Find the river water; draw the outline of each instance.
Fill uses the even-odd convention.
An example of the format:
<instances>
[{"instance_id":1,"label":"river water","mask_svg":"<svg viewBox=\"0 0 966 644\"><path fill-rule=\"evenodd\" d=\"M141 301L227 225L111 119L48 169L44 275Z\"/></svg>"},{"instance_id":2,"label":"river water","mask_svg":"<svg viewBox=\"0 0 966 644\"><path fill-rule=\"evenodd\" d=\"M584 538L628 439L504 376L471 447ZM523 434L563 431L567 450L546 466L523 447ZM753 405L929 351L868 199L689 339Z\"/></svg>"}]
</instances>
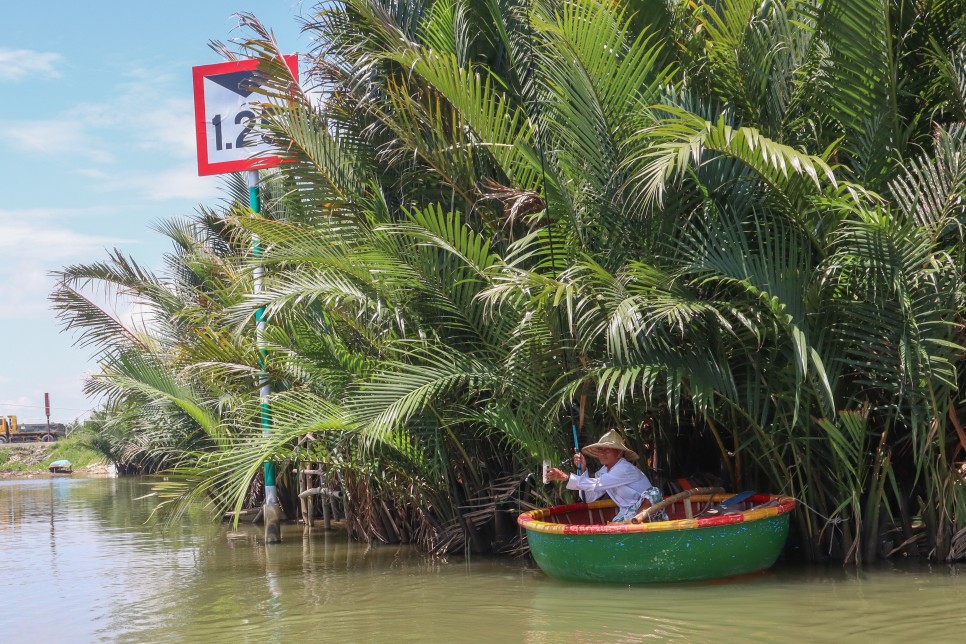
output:
<instances>
[{"instance_id":1,"label":"river water","mask_svg":"<svg viewBox=\"0 0 966 644\"><path fill-rule=\"evenodd\" d=\"M304 531L300 526L285 526L282 544L265 547L260 526L243 526L235 531L200 514L187 516L179 527L163 531L144 523L156 501L147 482L135 479L58 478L0 482L0 642L468 642L635 642L647 640L694 642L966 641L966 568L920 564L891 564L859 572L845 569L779 566L761 575L720 582L653 586L606 586L559 581L546 577L528 560L500 558L430 558L408 547L371 547L347 541L343 532Z\"/></svg>"}]
</instances>

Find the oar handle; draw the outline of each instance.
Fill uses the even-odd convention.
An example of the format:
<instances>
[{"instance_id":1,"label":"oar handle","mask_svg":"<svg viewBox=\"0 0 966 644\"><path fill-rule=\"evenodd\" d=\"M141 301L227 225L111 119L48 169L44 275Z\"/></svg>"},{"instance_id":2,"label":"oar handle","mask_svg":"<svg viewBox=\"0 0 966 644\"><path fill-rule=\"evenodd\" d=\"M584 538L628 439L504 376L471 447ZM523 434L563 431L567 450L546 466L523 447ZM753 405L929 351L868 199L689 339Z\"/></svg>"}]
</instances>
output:
<instances>
[{"instance_id":1,"label":"oar handle","mask_svg":"<svg viewBox=\"0 0 966 644\"><path fill-rule=\"evenodd\" d=\"M723 493L725 489L718 487L700 487L689 489L665 498L661 501L648 507L647 509L641 511L630 520L631 524L639 524L650 520L650 518L678 501L689 498L694 495L715 494Z\"/></svg>"},{"instance_id":2,"label":"oar handle","mask_svg":"<svg viewBox=\"0 0 966 644\"><path fill-rule=\"evenodd\" d=\"M575 450L575 454L580 452L579 443L576 424L572 422L572 430L574 446ZM582 469L578 461L576 465L578 475L582 474Z\"/></svg>"}]
</instances>

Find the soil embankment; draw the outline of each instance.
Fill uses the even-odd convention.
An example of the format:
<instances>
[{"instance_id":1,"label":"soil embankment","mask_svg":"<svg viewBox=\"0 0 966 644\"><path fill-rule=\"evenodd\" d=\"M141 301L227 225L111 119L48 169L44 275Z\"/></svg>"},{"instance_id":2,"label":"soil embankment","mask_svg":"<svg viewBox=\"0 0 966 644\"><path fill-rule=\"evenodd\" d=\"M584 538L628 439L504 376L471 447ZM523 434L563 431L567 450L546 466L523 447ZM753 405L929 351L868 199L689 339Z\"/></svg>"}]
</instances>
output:
<instances>
[{"instance_id":1,"label":"soil embankment","mask_svg":"<svg viewBox=\"0 0 966 644\"><path fill-rule=\"evenodd\" d=\"M30 443L0 444L0 478L29 478L48 477L53 475L47 471L47 463L53 460L53 454L56 448L56 443ZM75 469L74 473L93 476L108 474L108 468L107 463L94 463Z\"/></svg>"}]
</instances>

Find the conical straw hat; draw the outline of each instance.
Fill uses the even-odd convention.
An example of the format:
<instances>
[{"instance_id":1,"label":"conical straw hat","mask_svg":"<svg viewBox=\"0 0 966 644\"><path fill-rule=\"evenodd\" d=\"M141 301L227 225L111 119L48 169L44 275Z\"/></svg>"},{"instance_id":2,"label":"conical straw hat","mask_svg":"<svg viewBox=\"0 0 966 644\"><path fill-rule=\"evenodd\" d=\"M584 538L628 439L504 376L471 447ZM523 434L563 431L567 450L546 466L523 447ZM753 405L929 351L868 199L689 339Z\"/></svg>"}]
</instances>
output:
<instances>
[{"instance_id":1,"label":"conical straw hat","mask_svg":"<svg viewBox=\"0 0 966 644\"><path fill-rule=\"evenodd\" d=\"M601 449L609 448L623 451L625 458L630 461L638 460L639 456L637 453L627 447L619 433L615 430L609 430L595 443L583 447L581 451L585 454L594 457L598 457Z\"/></svg>"}]
</instances>

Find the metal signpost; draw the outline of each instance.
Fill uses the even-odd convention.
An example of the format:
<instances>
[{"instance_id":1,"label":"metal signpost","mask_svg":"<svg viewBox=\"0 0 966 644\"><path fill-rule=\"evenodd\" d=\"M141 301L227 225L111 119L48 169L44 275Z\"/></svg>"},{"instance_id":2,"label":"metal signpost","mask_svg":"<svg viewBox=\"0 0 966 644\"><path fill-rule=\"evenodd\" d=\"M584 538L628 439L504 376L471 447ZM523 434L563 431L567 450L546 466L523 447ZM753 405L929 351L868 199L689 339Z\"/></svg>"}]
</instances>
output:
<instances>
[{"instance_id":1,"label":"metal signpost","mask_svg":"<svg viewBox=\"0 0 966 644\"><path fill-rule=\"evenodd\" d=\"M198 172L200 176L247 170L251 211L256 215L260 213L258 169L278 166L282 162L279 157L271 154L271 147L254 136L257 114L251 100L259 85L257 59L240 60L194 67L193 74L196 134L198 155ZM264 462L265 500L263 511L266 544L281 542L280 523L281 513L278 501L274 463ZM267 352L264 345L264 306L256 312L256 340L259 351L260 374L259 379L260 414L262 433L267 435L271 432L270 393L265 363ZM283 59L297 80L298 76L296 56L287 56ZM257 267L254 274L254 293L262 290L262 268ZM259 240L255 237L252 243L253 254L257 257L261 255Z\"/></svg>"}]
</instances>

